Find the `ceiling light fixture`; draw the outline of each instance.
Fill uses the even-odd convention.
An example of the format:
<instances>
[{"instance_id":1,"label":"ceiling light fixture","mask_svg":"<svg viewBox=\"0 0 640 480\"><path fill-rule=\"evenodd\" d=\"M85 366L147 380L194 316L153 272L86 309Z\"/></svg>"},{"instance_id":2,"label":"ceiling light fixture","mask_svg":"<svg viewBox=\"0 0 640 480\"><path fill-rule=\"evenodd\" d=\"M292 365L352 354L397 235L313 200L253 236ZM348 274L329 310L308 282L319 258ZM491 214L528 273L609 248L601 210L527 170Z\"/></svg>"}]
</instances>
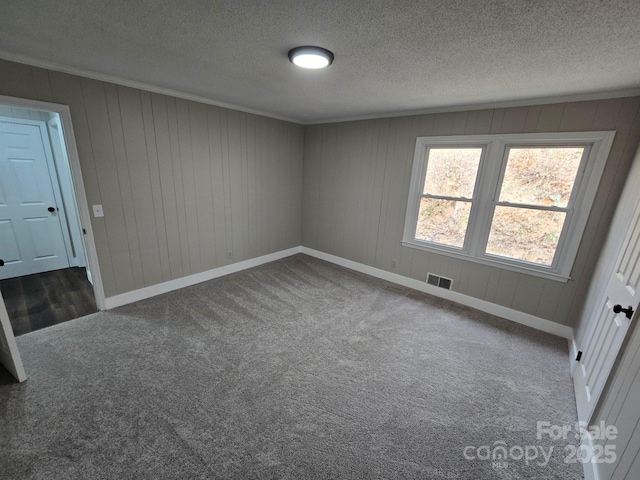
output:
<instances>
[{"instance_id":1,"label":"ceiling light fixture","mask_svg":"<svg viewBox=\"0 0 640 480\"><path fill-rule=\"evenodd\" d=\"M300 67L310 69L317 69L324 68L332 64L334 57L333 53L326 49L314 46L302 46L291 49L288 53L288 57L292 63Z\"/></svg>"}]
</instances>

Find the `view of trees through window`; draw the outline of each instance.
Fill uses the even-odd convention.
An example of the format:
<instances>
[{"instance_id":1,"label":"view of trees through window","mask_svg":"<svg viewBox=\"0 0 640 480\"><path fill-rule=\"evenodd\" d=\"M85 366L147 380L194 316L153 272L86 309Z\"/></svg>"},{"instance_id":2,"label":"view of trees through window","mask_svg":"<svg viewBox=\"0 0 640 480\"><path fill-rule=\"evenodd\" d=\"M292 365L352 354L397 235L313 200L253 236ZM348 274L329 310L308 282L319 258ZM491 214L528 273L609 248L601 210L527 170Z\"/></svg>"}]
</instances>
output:
<instances>
[{"instance_id":1,"label":"view of trees through window","mask_svg":"<svg viewBox=\"0 0 640 480\"><path fill-rule=\"evenodd\" d=\"M421 199L415 238L421 240L461 248L464 242L471 206L470 200L473 196L479 164L482 153L482 148L431 148L428 153L428 160L423 193L431 197Z\"/></svg>"},{"instance_id":2,"label":"view of trees through window","mask_svg":"<svg viewBox=\"0 0 640 480\"><path fill-rule=\"evenodd\" d=\"M537 148L513 148L509 150L508 159L504 177L500 190L499 201L522 205L537 206L539 209L522 207L496 206L487 247L487 253L544 265L552 264L566 216L566 212L561 210L567 207L584 151L584 147Z\"/></svg>"},{"instance_id":3,"label":"view of trees through window","mask_svg":"<svg viewBox=\"0 0 640 480\"><path fill-rule=\"evenodd\" d=\"M551 265L555 254L562 229L567 216L569 201L585 147L519 147L507 149L507 161L492 220L486 253L543 265ZM433 148L428 151L426 176L418 216L415 239L461 248L464 242L482 149L477 148Z\"/></svg>"}]
</instances>

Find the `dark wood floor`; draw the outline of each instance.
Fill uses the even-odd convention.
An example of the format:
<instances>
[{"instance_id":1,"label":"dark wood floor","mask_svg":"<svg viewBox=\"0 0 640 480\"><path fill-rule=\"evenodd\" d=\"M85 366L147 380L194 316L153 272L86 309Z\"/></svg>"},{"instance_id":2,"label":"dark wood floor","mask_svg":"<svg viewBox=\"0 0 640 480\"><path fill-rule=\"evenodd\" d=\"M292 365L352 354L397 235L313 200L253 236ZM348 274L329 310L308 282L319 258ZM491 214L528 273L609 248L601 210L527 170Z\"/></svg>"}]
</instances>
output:
<instances>
[{"instance_id":1,"label":"dark wood floor","mask_svg":"<svg viewBox=\"0 0 640 480\"><path fill-rule=\"evenodd\" d=\"M0 290L4 299L15 336L20 335L93 313L97 311L92 285L87 278L85 269L76 267L3 280L0 281Z\"/></svg>"}]
</instances>

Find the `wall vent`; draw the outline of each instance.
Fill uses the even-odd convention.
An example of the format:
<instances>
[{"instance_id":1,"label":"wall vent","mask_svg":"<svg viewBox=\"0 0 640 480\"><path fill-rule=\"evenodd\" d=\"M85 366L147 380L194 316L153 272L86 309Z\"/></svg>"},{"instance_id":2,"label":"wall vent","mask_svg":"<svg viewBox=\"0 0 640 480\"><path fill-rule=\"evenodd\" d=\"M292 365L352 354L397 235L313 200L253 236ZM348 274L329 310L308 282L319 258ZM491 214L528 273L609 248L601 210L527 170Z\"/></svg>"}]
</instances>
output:
<instances>
[{"instance_id":1,"label":"wall vent","mask_svg":"<svg viewBox=\"0 0 640 480\"><path fill-rule=\"evenodd\" d=\"M452 279L447 278L443 277L430 273L428 273L427 279L427 283L431 285L446 289L450 291L453 283Z\"/></svg>"}]
</instances>

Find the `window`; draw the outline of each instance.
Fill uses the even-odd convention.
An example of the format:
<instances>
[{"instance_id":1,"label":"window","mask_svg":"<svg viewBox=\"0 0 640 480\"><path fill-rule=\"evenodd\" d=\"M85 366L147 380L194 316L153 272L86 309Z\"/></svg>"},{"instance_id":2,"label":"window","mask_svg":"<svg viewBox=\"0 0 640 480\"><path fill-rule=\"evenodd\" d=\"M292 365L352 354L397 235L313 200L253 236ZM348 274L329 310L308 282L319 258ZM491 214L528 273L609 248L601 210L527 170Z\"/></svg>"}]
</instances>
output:
<instances>
[{"instance_id":1,"label":"window","mask_svg":"<svg viewBox=\"0 0 640 480\"><path fill-rule=\"evenodd\" d=\"M403 240L403 245L564 281L568 279L595 194L613 139L615 132L588 132L584 133L569 133L428 137L418 137L416 145Z\"/></svg>"}]
</instances>

